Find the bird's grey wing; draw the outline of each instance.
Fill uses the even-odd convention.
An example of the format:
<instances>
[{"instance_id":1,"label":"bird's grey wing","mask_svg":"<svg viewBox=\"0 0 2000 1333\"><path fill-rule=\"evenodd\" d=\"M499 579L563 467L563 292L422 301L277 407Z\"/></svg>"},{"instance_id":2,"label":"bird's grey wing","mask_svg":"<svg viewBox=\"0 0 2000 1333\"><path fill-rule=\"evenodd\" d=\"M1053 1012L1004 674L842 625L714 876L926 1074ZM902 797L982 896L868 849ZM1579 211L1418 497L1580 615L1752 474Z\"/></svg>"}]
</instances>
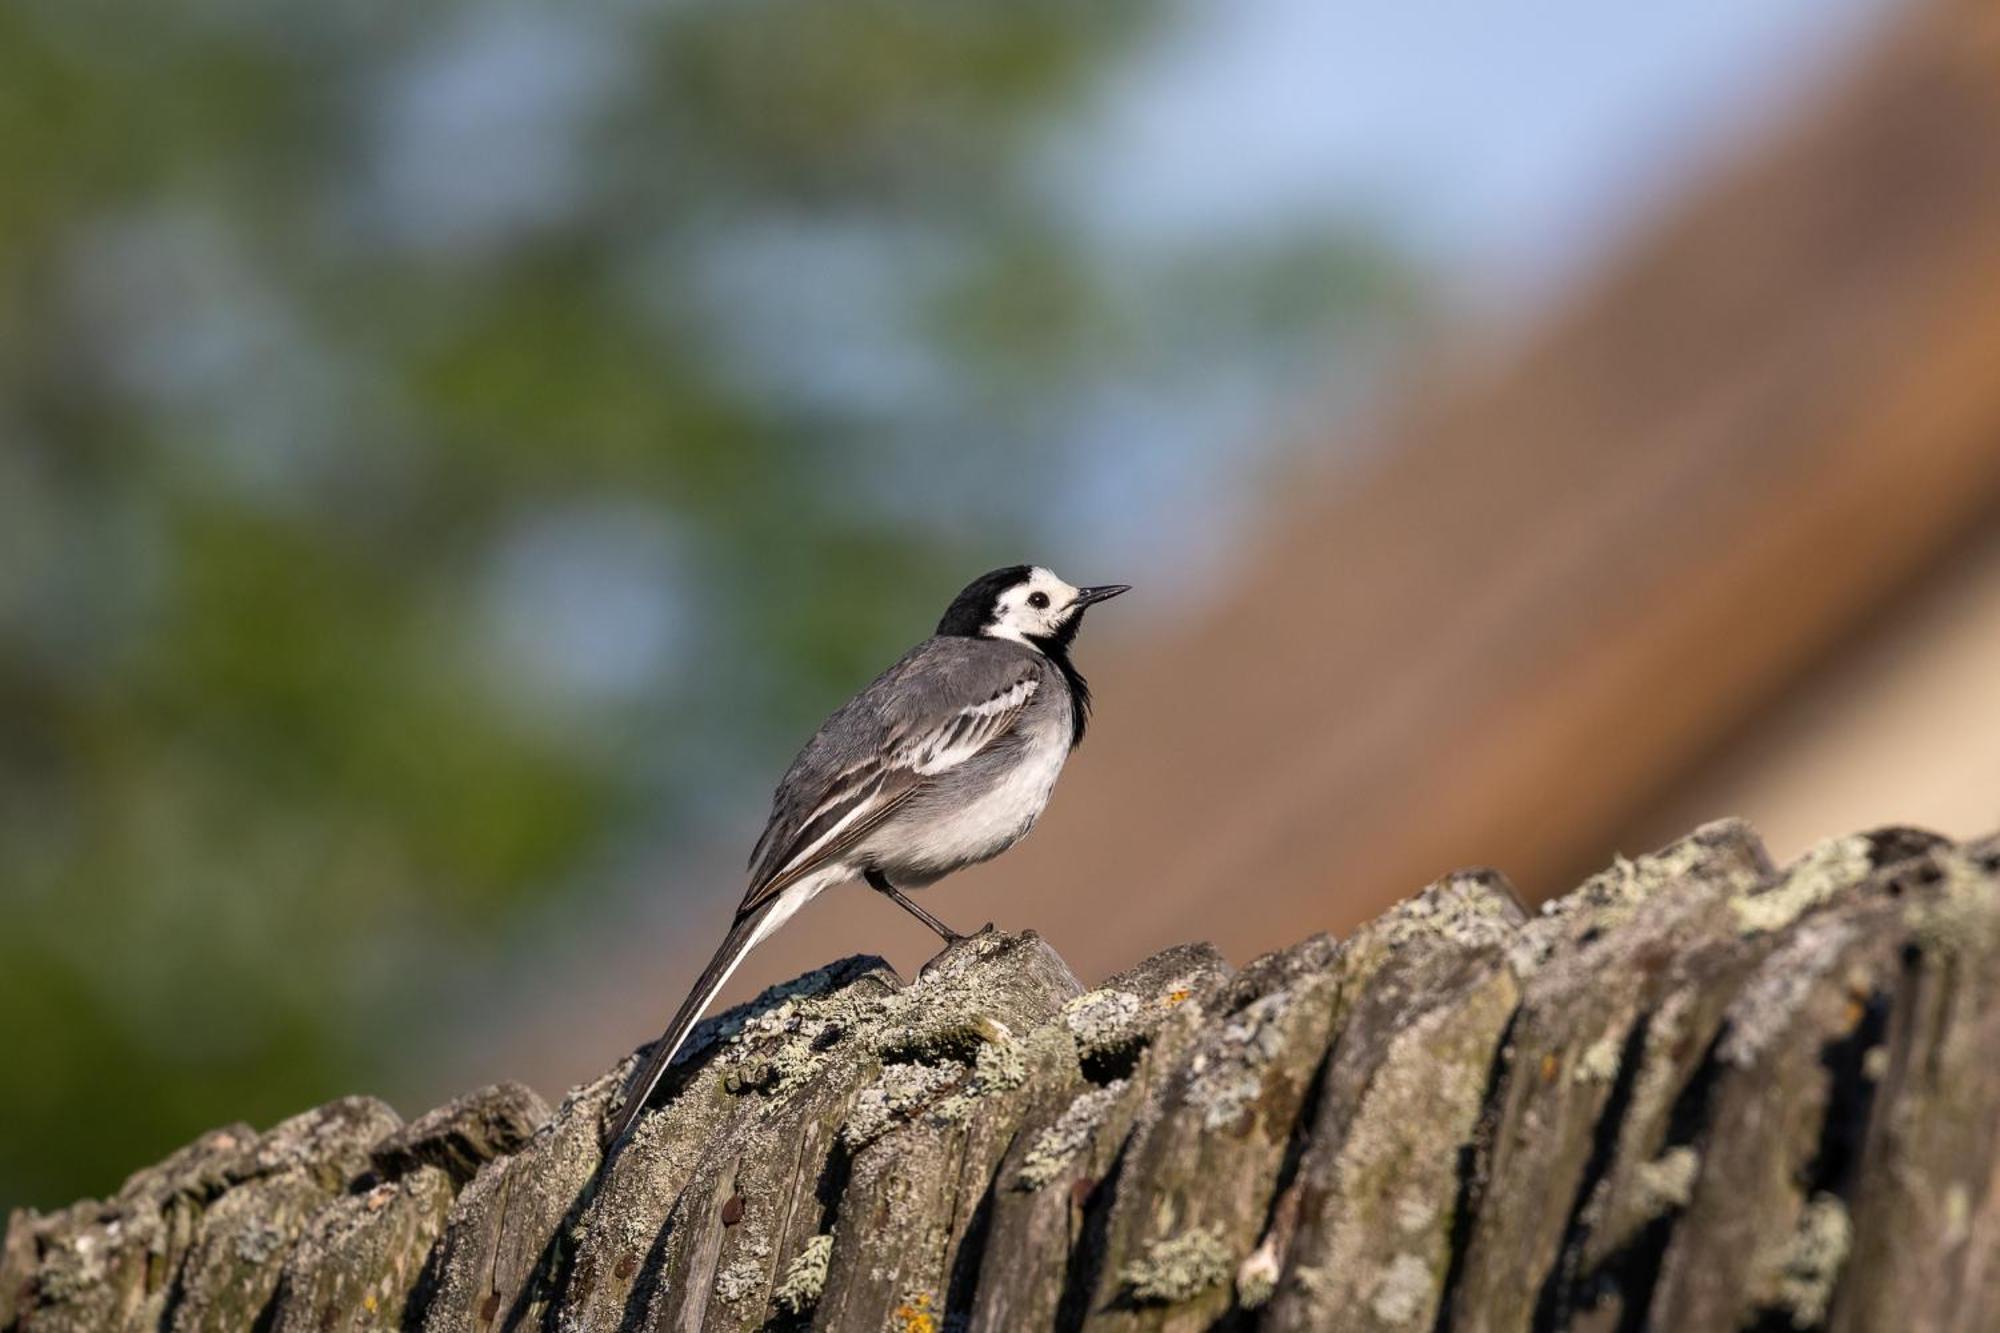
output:
<instances>
[{"instance_id":1,"label":"bird's grey wing","mask_svg":"<svg viewBox=\"0 0 2000 1333\"><path fill-rule=\"evenodd\" d=\"M751 882L738 914L750 912L800 879L829 864L860 842L927 781L960 765L1008 733L1044 682L1032 660L1003 658L996 662L916 661L914 670L892 670L833 717L796 761L779 788L771 821L753 856Z\"/></svg>"}]
</instances>

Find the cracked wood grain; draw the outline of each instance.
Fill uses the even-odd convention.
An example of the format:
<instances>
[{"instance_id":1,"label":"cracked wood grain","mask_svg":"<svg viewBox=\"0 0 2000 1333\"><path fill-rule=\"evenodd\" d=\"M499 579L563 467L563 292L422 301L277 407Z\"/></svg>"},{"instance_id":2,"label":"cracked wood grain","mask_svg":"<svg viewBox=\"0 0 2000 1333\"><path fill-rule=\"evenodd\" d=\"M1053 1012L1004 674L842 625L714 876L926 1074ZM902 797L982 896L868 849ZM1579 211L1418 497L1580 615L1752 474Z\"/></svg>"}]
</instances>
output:
<instances>
[{"instance_id":1,"label":"cracked wood grain","mask_svg":"<svg viewBox=\"0 0 2000 1333\"><path fill-rule=\"evenodd\" d=\"M835 962L701 1025L623 1152L607 1169L602 1144L633 1059L549 1107L518 1085L488 1088L405 1124L378 1101L344 1098L260 1134L241 1124L210 1132L100 1200L11 1218L0 1254L0 1332L293 1330L1012 1329L1703 1330L1721 1328L1980 1330L2000 1322L2000 839L1959 845L1904 828L1836 839L1779 869L1744 825L1727 820L1602 874L1530 916L1492 871L1448 875L1343 941L1319 937L1235 969L1204 945L1171 949L1086 992L1039 937L988 932L950 948L907 984L873 958Z\"/></svg>"}]
</instances>

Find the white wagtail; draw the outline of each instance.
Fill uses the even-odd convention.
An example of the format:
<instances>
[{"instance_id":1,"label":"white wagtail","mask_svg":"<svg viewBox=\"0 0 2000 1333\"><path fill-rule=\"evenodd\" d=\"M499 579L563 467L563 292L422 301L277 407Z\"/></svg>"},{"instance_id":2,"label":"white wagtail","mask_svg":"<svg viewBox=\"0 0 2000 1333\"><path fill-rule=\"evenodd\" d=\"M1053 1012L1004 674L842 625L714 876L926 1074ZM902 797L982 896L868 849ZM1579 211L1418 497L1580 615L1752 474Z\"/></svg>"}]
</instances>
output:
<instances>
[{"instance_id":1,"label":"white wagtail","mask_svg":"<svg viewBox=\"0 0 2000 1333\"><path fill-rule=\"evenodd\" d=\"M1126 585L1074 588L1045 568L1013 565L974 580L951 604L935 631L828 718L795 759L776 789L770 818L750 858L750 886L722 943L629 1088L613 1134L612 1154L625 1142L652 1092L691 1030L746 954L825 888L857 877L895 901L950 944L963 938L903 893L1004 852L1030 830L1045 807L1068 754L1084 737L1091 701L1088 685L1070 660L1070 649L1088 606L1128 591Z\"/></svg>"}]
</instances>

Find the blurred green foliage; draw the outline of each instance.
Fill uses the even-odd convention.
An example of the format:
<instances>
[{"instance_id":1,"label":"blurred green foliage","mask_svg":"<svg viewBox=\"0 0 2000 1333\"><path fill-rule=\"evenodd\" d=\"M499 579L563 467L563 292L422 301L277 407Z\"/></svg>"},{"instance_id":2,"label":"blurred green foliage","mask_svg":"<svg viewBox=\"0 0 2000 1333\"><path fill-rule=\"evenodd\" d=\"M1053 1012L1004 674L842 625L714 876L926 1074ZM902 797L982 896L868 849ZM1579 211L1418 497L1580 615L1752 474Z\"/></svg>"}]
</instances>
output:
<instances>
[{"instance_id":1,"label":"blurred green foliage","mask_svg":"<svg viewBox=\"0 0 2000 1333\"><path fill-rule=\"evenodd\" d=\"M822 710L914 636L970 572L1060 546L1060 480L1149 447L1093 427L1095 401L1201 375L1325 363L1333 338L1379 329L1412 306L1409 276L1372 240L1321 226L1207 252L1120 253L1080 224L1036 154L1167 11L1127 4L765 0L586 10L503 6L140 5L110 16L64 0L21 0L0 9L0 1024L0 1199L58 1203L224 1119L269 1120L377 1077L455 966L478 965L527 905L602 891L600 865L622 838L668 836L770 770Z\"/></svg>"}]
</instances>

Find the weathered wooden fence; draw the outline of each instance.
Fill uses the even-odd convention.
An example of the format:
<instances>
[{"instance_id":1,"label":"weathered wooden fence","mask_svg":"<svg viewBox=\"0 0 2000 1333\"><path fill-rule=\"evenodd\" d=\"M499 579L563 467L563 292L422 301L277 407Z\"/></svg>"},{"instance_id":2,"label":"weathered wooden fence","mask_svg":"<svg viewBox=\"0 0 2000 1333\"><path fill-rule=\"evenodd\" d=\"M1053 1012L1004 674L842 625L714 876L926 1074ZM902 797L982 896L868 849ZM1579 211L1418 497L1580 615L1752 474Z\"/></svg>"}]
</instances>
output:
<instances>
[{"instance_id":1,"label":"weathered wooden fence","mask_svg":"<svg viewBox=\"0 0 2000 1333\"><path fill-rule=\"evenodd\" d=\"M0 1330L409 1329L1211 1329L1996 1329L2000 1320L2000 841L1960 846L1904 829L1839 839L1776 871L1747 827L1726 822L1606 871L1530 918L1495 874L1468 871L1442 880L1345 941L1319 937L1236 970L1203 945L1173 949L1087 992L1037 936L986 934L944 953L907 985L873 959L846 959L706 1024L627 1151L604 1170L600 1135L630 1062L548 1109L524 1088L489 1088L406 1124L379 1101L350 1097L260 1133L231 1125L136 1174L111 1200L12 1218L0 1260Z\"/></svg>"}]
</instances>

